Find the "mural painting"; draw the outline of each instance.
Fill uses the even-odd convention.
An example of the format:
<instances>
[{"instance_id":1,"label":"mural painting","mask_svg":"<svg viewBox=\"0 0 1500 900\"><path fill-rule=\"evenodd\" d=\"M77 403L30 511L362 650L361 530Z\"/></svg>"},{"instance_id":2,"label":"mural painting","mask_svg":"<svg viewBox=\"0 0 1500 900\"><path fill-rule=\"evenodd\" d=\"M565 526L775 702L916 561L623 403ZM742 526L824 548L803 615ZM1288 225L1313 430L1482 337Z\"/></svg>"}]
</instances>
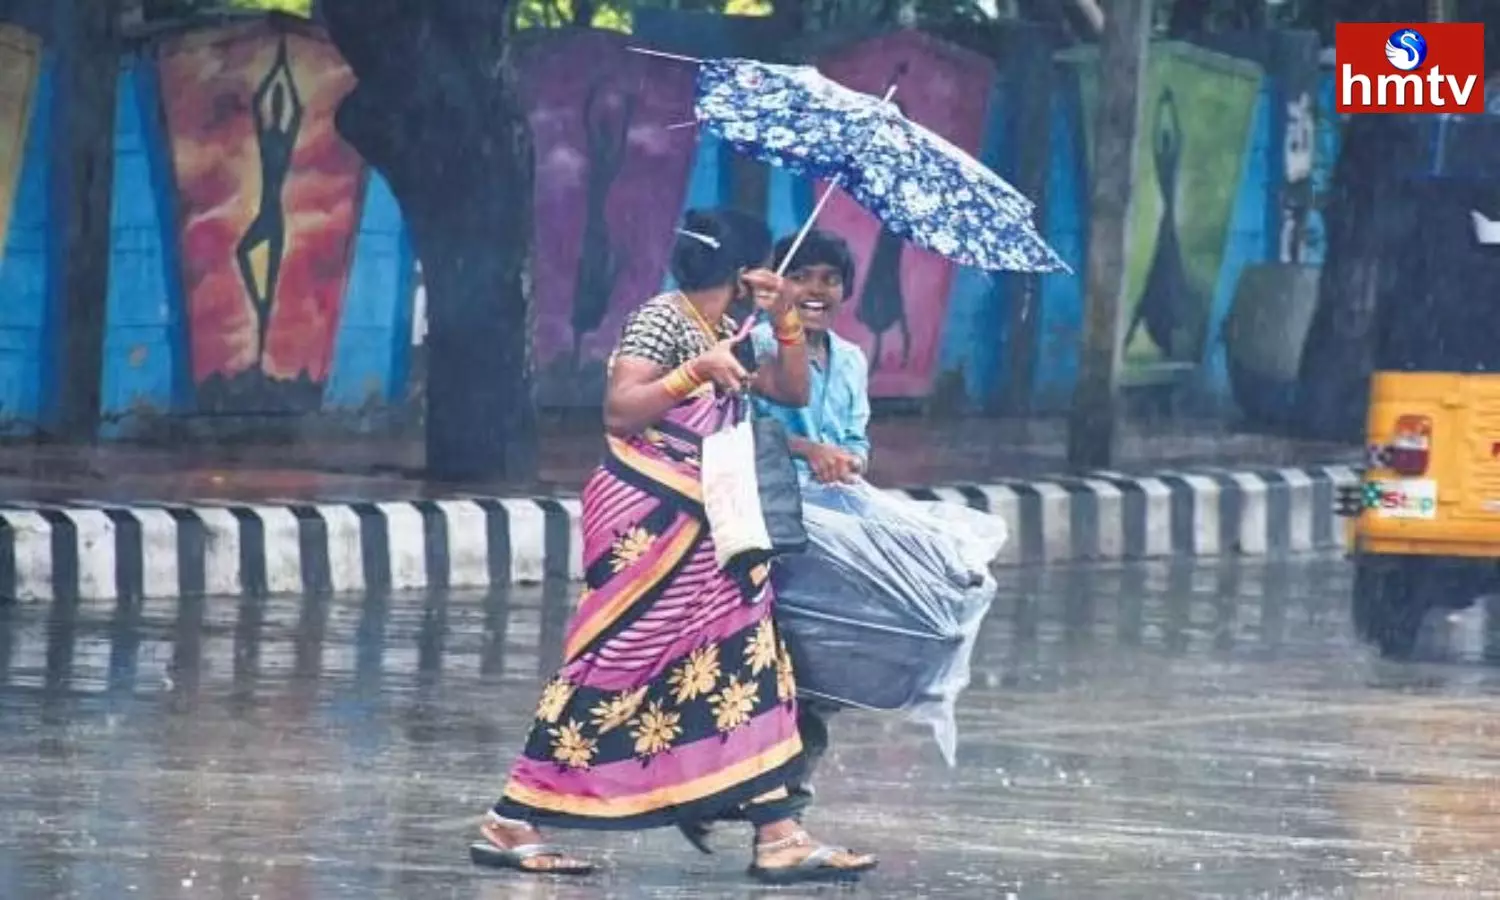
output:
<instances>
[{"instance_id":1,"label":"mural painting","mask_svg":"<svg viewBox=\"0 0 1500 900\"><path fill-rule=\"evenodd\" d=\"M158 374L121 382L127 402L145 389L163 412L333 412L339 381L362 386L372 371L419 390L425 327L420 284L383 276L389 252L364 277L355 247L365 229L386 236L391 222L368 222L379 205L359 156L337 137L331 117L353 77L315 29L252 22L165 38L145 55L139 90L147 115L120 140L140 160L117 168L117 209L159 197L169 226L144 215L116 225L117 258L134 262L113 267L112 309L156 310L165 291L174 312L161 318L112 317L112 367L134 367L146 325L164 348ZM693 67L630 54L621 35L565 31L531 44L522 62L536 144L535 356L544 406L591 406L601 394L604 359L627 312L659 289L699 144L692 120ZM1261 70L1231 57L1170 43L1155 47L1149 73L1130 277L1128 368L1137 378L1201 360L1213 287L1222 282L1235 199L1245 194L1245 159ZM0 26L0 121L13 125L0 131L0 239L10 238L0 276L11 302L0 313L0 328L36 351L0 354L0 376L32 399L0 398L0 410L17 421L42 421L50 376L41 362L48 322L46 163L51 87L35 39ZM871 354L873 392L880 397L929 396L957 272L944 260L900 242L863 209L837 194L822 224L850 238L861 265L839 327ZM827 74L859 90L878 94L904 65L897 98L907 114L973 153L980 147L995 79L990 62L920 34L903 32L848 47L818 60ZM1275 214L1255 221L1289 223L1286 242L1262 232L1254 253L1320 263L1319 210L1337 146L1326 74L1310 95L1288 92L1272 143L1272 173L1252 173L1263 196L1278 197ZM1059 347L1076 343L1076 324L1056 312L1069 280L1049 280L1043 331ZM773 174L769 211L784 231L817 186L780 184ZM739 193L724 166L715 166L699 192L704 201L731 202ZM1057 128L1086 141L1090 117L1059 114ZM1095 89L1086 57L1079 57L1082 90L1068 104L1090 103ZM368 313L371 304L400 304L411 316ZM1071 173L1082 154L1058 152L1054 163ZM338 335L359 324L367 319L343 356ZM981 328L957 341L995 341L997 334ZM411 354L387 352L389 341L411 342ZM399 386L374 401L401 403ZM153 264L167 284L140 275ZM1079 204L1057 199L1052 216ZM179 283L186 328L177 326ZM993 324L970 315L955 322Z\"/></svg>"},{"instance_id":2,"label":"mural painting","mask_svg":"<svg viewBox=\"0 0 1500 900\"><path fill-rule=\"evenodd\" d=\"M592 405L602 398L605 360L629 311L660 290L696 145L696 129L681 126L693 120L694 70L690 65L629 53L627 38L609 33L581 32L538 43L522 62L522 76L528 95L536 161L535 190L536 246L534 269L535 341L540 403L549 406Z\"/></svg>"},{"instance_id":3,"label":"mural painting","mask_svg":"<svg viewBox=\"0 0 1500 900\"><path fill-rule=\"evenodd\" d=\"M5 247L31 120L32 105L40 72L41 41L29 32L11 25L0 25L0 248Z\"/></svg>"},{"instance_id":4,"label":"mural painting","mask_svg":"<svg viewBox=\"0 0 1500 900\"><path fill-rule=\"evenodd\" d=\"M1279 36L1277 51L1273 54L1267 70L1274 73L1277 100L1281 104L1280 181L1277 199L1277 242L1276 261L1284 263L1316 262L1322 258L1322 232L1315 170L1320 149L1320 130L1324 128L1318 62L1318 45L1315 35L1292 33Z\"/></svg>"},{"instance_id":5,"label":"mural painting","mask_svg":"<svg viewBox=\"0 0 1500 900\"><path fill-rule=\"evenodd\" d=\"M176 186L185 295L187 299L192 373L200 411L311 411L320 408L346 285L364 173L362 159L336 134L332 115L354 80L335 49L315 31L283 31L261 24L195 33L168 42L161 50L159 69Z\"/></svg>"},{"instance_id":6,"label":"mural painting","mask_svg":"<svg viewBox=\"0 0 1500 900\"><path fill-rule=\"evenodd\" d=\"M1338 155L1339 123L1335 106L1336 102L1335 82L1330 72L1319 72L1313 90L1314 145L1309 170L1310 196L1302 232L1302 244L1298 261L1306 264L1321 265L1326 257L1327 247L1327 230L1324 212L1328 205L1332 188L1332 171Z\"/></svg>"},{"instance_id":7,"label":"mural painting","mask_svg":"<svg viewBox=\"0 0 1500 900\"><path fill-rule=\"evenodd\" d=\"M50 339L56 318L49 313L49 278L55 269L51 191L51 75L43 60L41 41L30 33L11 26L0 26L0 255L0 294L5 300L0 306L0 433L27 432L46 412L55 354Z\"/></svg>"},{"instance_id":8,"label":"mural painting","mask_svg":"<svg viewBox=\"0 0 1500 900\"><path fill-rule=\"evenodd\" d=\"M937 255L909 245L885 229L875 217L841 193L830 200L819 225L847 238L859 264L854 297L843 309L837 326L840 333L859 343L870 357L872 395L880 397L920 397L929 394L942 346L942 334L955 267ZM851 88L879 96L896 79L898 102L905 114L973 155L979 153L994 70L990 60L914 31L903 31L867 41L817 61L820 71Z\"/></svg>"},{"instance_id":9,"label":"mural painting","mask_svg":"<svg viewBox=\"0 0 1500 900\"><path fill-rule=\"evenodd\" d=\"M1153 44L1146 77L1132 210L1133 243L1127 265L1126 331L1124 337L1124 374L1126 382L1152 382L1195 367L1203 357L1209 317L1241 178L1262 72L1256 64L1182 43ZM1097 94L1096 55L1091 51L1066 53L1065 58L1079 65L1087 147L1092 147L1092 123Z\"/></svg>"}]
</instances>

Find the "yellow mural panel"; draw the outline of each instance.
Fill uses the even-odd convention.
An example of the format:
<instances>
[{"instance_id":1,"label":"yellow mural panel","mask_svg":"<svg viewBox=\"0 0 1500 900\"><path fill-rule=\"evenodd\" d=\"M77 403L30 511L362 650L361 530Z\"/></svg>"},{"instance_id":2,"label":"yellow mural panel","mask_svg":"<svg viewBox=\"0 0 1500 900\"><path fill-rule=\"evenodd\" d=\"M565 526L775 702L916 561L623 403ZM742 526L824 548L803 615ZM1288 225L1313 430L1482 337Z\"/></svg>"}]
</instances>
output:
<instances>
[{"instance_id":1,"label":"yellow mural panel","mask_svg":"<svg viewBox=\"0 0 1500 900\"><path fill-rule=\"evenodd\" d=\"M41 41L34 35L13 25L0 24L0 252L5 246L28 135L32 106L40 70Z\"/></svg>"}]
</instances>

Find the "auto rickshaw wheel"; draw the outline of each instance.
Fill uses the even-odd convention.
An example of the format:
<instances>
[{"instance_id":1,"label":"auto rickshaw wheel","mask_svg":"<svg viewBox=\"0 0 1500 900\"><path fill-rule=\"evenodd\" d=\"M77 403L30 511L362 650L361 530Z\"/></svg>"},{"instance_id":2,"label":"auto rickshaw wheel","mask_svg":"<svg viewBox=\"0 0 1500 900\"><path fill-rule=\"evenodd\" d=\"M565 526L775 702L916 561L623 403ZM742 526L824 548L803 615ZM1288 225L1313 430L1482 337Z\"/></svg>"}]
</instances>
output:
<instances>
[{"instance_id":1,"label":"auto rickshaw wheel","mask_svg":"<svg viewBox=\"0 0 1500 900\"><path fill-rule=\"evenodd\" d=\"M1367 555L1356 557L1352 609L1354 626L1359 636L1376 647L1383 657L1406 660L1413 654L1425 615L1432 606L1425 592L1418 588L1415 567L1405 559Z\"/></svg>"}]
</instances>

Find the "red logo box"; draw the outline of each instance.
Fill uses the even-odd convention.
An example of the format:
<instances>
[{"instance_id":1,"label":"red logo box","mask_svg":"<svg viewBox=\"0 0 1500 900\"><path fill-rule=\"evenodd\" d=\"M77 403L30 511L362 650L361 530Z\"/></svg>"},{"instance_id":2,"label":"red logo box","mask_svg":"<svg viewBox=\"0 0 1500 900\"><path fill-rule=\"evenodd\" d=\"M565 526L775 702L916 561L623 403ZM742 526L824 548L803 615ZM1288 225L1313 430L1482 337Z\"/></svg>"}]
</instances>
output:
<instances>
[{"instance_id":1,"label":"red logo box","mask_svg":"<svg viewBox=\"0 0 1500 900\"><path fill-rule=\"evenodd\" d=\"M1335 26L1336 108L1339 113L1393 113L1416 114L1455 113L1478 114L1484 112L1484 25L1480 23L1339 23Z\"/></svg>"}]
</instances>

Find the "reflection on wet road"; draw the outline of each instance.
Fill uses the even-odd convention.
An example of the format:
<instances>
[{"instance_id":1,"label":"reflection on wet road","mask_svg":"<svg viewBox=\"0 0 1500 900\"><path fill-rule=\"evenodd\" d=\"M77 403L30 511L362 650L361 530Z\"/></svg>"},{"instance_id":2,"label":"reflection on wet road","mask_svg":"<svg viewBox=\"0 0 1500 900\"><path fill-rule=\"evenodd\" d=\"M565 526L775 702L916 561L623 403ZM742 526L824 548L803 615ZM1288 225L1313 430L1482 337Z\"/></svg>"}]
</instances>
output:
<instances>
[{"instance_id":1,"label":"reflection on wet road","mask_svg":"<svg viewBox=\"0 0 1500 900\"><path fill-rule=\"evenodd\" d=\"M975 684L961 703L959 767L946 770L923 732L886 716L840 715L810 825L883 854L884 866L861 892L875 897L1472 897L1500 889L1500 671L1468 658L1404 667L1375 662L1348 634L1346 565L1335 558L1286 563L1161 563L1005 571L1003 593L975 655ZM508 898L773 896L742 881L748 835L734 832L716 858L696 856L674 833L571 836L608 863L605 874L579 884L537 883L471 869L463 852L474 818L491 800L532 711L539 676L550 673L569 606L567 588L509 593L149 603L144 607L0 607L0 898ZM1458 642L1483 657L1482 628Z\"/></svg>"}]
</instances>

